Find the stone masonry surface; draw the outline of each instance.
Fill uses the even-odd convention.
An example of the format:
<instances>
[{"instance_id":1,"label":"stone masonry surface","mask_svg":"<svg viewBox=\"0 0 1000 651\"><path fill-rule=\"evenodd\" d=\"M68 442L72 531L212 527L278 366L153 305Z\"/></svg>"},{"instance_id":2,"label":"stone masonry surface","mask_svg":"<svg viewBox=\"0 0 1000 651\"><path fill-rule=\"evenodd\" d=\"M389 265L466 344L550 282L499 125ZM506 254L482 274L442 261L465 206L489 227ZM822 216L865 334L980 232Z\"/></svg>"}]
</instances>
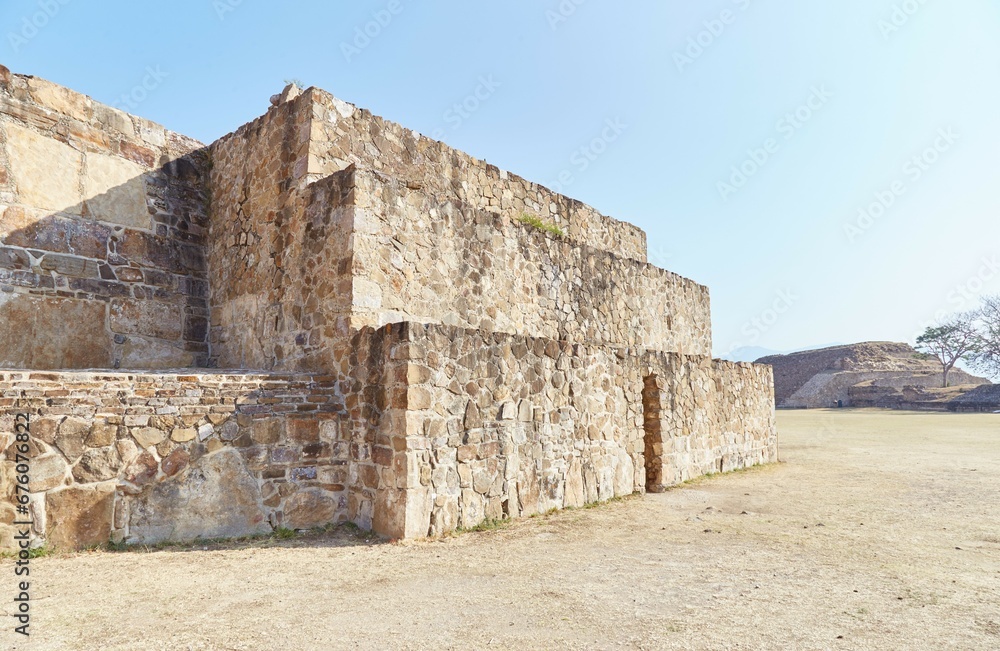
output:
<instances>
[{"instance_id":1,"label":"stone masonry surface","mask_svg":"<svg viewBox=\"0 0 1000 651\"><path fill-rule=\"evenodd\" d=\"M61 87L0 70L0 338L0 461L0 549L13 545L14 415L30 414L32 544L67 548L260 534L281 526L302 529L349 521L391 537L435 536L497 518L515 517L664 488L702 474L727 471L777 460L771 367L712 361L708 288L646 263L643 231L314 89L285 88L264 115L207 147ZM526 217L559 227L561 235L533 227Z\"/></svg>"},{"instance_id":2,"label":"stone masonry surface","mask_svg":"<svg viewBox=\"0 0 1000 651\"><path fill-rule=\"evenodd\" d=\"M47 369L90 368L170 368L204 366L208 360L208 284L204 244L208 228L207 195L203 180L207 160L199 143L152 123L98 103L85 96L37 78L0 73L0 322L16 326L0 330L0 367Z\"/></svg>"}]
</instances>

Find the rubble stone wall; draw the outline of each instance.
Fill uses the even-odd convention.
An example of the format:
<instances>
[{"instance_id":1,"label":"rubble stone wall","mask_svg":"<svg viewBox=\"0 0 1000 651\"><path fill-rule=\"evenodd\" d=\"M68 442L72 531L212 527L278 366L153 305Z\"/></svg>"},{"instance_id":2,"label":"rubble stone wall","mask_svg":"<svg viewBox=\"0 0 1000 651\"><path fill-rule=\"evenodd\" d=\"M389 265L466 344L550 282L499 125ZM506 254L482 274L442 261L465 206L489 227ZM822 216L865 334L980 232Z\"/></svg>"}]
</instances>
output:
<instances>
[{"instance_id":1,"label":"rubble stone wall","mask_svg":"<svg viewBox=\"0 0 1000 651\"><path fill-rule=\"evenodd\" d=\"M224 368L318 371L330 368L334 344L349 336L348 323L351 305L351 234L353 226L353 179L350 173L336 174L309 184L305 177L312 111L305 95L272 108L268 113L212 145L212 224L208 255L212 273L212 349L215 365Z\"/></svg>"},{"instance_id":2,"label":"rubble stone wall","mask_svg":"<svg viewBox=\"0 0 1000 651\"><path fill-rule=\"evenodd\" d=\"M320 178L353 165L395 177L405 183L418 184L430 194L515 220L527 212L560 226L573 241L642 262L646 261L646 235L641 229L631 224L605 216L589 206L479 160L465 153L342 101L324 91L313 88L306 92L314 111L309 167L311 178Z\"/></svg>"},{"instance_id":3,"label":"rubble stone wall","mask_svg":"<svg viewBox=\"0 0 1000 651\"><path fill-rule=\"evenodd\" d=\"M304 529L350 520L365 528L372 528L378 501L389 504L395 487L392 431L406 397L405 388L392 391L393 384L406 381L392 368L390 342L394 332L391 326L377 333L368 329L353 336L350 373L324 376L238 373L132 374L101 372L0 372L0 549L13 549L14 520L31 519L34 542L60 548L82 548L119 540L133 544L270 533L275 526ZM14 513L15 474L18 460L14 437L14 416L25 413L30 415L30 513L27 518Z\"/></svg>"},{"instance_id":4,"label":"rubble stone wall","mask_svg":"<svg viewBox=\"0 0 1000 651\"><path fill-rule=\"evenodd\" d=\"M574 342L645 347L694 355L711 355L710 302L708 288L646 263L615 255L466 204L430 195L426 189L412 189L399 179L358 169L355 173L354 286L354 327L397 321L437 322L465 328L519 333Z\"/></svg>"},{"instance_id":5,"label":"rubble stone wall","mask_svg":"<svg viewBox=\"0 0 1000 651\"><path fill-rule=\"evenodd\" d=\"M180 368L204 365L208 358L208 287L204 243L208 226L207 199L201 180L207 159L200 143L41 79L13 74L0 66L0 367L44 369L75 368Z\"/></svg>"},{"instance_id":6,"label":"rubble stone wall","mask_svg":"<svg viewBox=\"0 0 1000 651\"><path fill-rule=\"evenodd\" d=\"M646 462L651 474L647 481L647 489L655 491L707 474L726 472L778 461L777 436L773 405L773 383L770 367L704 358L651 353L647 357L647 365L652 371L646 390L651 389L654 405L646 413L652 413L658 422L652 428L647 421L645 429L659 433L658 440L652 440L652 453L647 455Z\"/></svg>"},{"instance_id":7,"label":"rubble stone wall","mask_svg":"<svg viewBox=\"0 0 1000 651\"><path fill-rule=\"evenodd\" d=\"M657 490L706 473L734 470L778 459L770 368L681 355L576 344L549 339L460 329L441 325L408 324L402 336L409 340L407 443L409 467L404 525L399 528L409 536L436 535L491 519L520 516L604 500L648 489ZM644 399L649 380L656 384L657 410ZM651 415L661 423L657 428L647 427ZM646 478L647 466L658 470L656 477Z\"/></svg>"},{"instance_id":8,"label":"rubble stone wall","mask_svg":"<svg viewBox=\"0 0 1000 651\"><path fill-rule=\"evenodd\" d=\"M712 361L708 289L646 263L643 231L312 89L286 89L265 115L208 147L49 83L0 69L0 367L36 369L0 372L0 549L13 544L18 453L13 434L15 414L31 415L29 510L35 544L80 548L115 541L141 543L266 533L277 527L303 529L348 521L393 538L437 535L492 518L521 516L665 487L699 475L777 460L771 367ZM559 236L518 221L525 213L562 228ZM179 372L193 365L238 370ZM137 372L52 370L132 368Z\"/></svg>"}]
</instances>

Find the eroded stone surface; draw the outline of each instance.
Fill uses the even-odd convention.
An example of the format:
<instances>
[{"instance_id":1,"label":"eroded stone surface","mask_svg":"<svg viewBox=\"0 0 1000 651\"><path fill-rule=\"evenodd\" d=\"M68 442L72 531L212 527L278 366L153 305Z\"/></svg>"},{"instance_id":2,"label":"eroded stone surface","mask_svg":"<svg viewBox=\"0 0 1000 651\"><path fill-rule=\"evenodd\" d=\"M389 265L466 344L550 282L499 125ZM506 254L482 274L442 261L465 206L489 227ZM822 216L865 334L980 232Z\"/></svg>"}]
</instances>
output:
<instances>
[{"instance_id":1,"label":"eroded stone surface","mask_svg":"<svg viewBox=\"0 0 1000 651\"><path fill-rule=\"evenodd\" d=\"M234 537L266 533L271 530L265 520L259 486L244 465L239 453L231 449L225 449L203 457L177 478L157 485L147 493L130 499L130 515L129 542L155 542L165 540L191 540L198 538Z\"/></svg>"},{"instance_id":2,"label":"eroded stone surface","mask_svg":"<svg viewBox=\"0 0 1000 651\"><path fill-rule=\"evenodd\" d=\"M48 525L46 532L46 541L54 547L61 549L81 549L99 545L110 540L115 496L115 487L113 483L106 483L84 486L74 486L52 491L46 494L45 503Z\"/></svg>"},{"instance_id":3,"label":"eroded stone surface","mask_svg":"<svg viewBox=\"0 0 1000 651\"><path fill-rule=\"evenodd\" d=\"M297 492L288 502L285 507L285 526L295 529L308 529L325 525L334 522L338 509L337 499L316 488Z\"/></svg>"},{"instance_id":4,"label":"eroded stone surface","mask_svg":"<svg viewBox=\"0 0 1000 651\"><path fill-rule=\"evenodd\" d=\"M43 136L34 130L23 127L13 122L5 122L4 127L7 134L7 148L12 176L20 198L24 204L55 212L79 213L83 196L80 189L83 158L79 152L65 144Z\"/></svg>"}]
</instances>

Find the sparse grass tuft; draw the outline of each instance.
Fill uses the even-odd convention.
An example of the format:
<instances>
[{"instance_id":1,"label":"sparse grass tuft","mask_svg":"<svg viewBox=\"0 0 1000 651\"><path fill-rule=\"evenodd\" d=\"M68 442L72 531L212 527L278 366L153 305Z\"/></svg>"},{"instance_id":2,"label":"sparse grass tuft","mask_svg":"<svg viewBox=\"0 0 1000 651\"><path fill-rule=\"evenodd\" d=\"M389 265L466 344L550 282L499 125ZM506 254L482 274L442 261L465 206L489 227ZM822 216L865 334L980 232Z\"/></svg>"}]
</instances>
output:
<instances>
[{"instance_id":1,"label":"sparse grass tuft","mask_svg":"<svg viewBox=\"0 0 1000 651\"><path fill-rule=\"evenodd\" d=\"M510 526L513 521L509 519L486 519L474 527L466 528L457 528L454 533L457 535L467 533L493 531L504 529Z\"/></svg>"},{"instance_id":2,"label":"sparse grass tuft","mask_svg":"<svg viewBox=\"0 0 1000 651\"><path fill-rule=\"evenodd\" d=\"M518 220L521 223L535 228L551 234L558 237L565 237L565 232L557 225L545 222L537 216L524 212Z\"/></svg>"},{"instance_id":3,"label":"sparse grass tuft","mask_svg":"<svg viewBox=\"0 0 1000 651\"><path fill-rule=\"evenodd\" d=\"M47 546L41 546L43 547L33 548L28 550L28 555L29 559L41 558L53 555L56 551L54 549Z\"/></svg>"},{"instance_id":4,"label":"sparse grass tuft","mask_svg":"<svg viewBox=\"0 0 1000 651\"><path fill-rule=\"evenodd\" d=\"M290 529L282 526L275 529L273 534L276 539L281 540L286 540L291 539L297 536L296 530Z\"/></svg>"},{"instance_id":5,"label":"sparse grass tuft","mask_svg":"<svg viewBox=\"0 0 1000 651\"><path fill-rule=\"evenodd\" d=\"M57 553L55 549L45 545L45 546L34 548L30 548L26 551L29 559L36 559L51 556ZM11 558L18 558L20 551L4 551L0 553L0 558L4 559Z\"/></svg>"}]
</instances>

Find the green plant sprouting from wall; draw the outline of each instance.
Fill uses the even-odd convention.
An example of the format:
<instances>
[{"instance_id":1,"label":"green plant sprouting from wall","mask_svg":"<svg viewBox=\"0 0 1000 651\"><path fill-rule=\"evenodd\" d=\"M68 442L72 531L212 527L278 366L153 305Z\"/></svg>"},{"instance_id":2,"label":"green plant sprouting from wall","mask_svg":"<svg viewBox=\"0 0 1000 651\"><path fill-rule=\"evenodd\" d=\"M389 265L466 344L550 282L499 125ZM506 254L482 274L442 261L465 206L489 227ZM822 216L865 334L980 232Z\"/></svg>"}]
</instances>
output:
<instances>
[{"instance_id":1,"label":"green plant sprouting from wall","mask_svg":"<svg viewBox=\"0 0 1000 651\"><path fill-rule=\"evenodd\" d=\"M554 224L545 222L537 216L524 212L518 220L521 223L535 228L559 237L565 237L566 233L558 226Z\"/></svg>"}]
</instances>

